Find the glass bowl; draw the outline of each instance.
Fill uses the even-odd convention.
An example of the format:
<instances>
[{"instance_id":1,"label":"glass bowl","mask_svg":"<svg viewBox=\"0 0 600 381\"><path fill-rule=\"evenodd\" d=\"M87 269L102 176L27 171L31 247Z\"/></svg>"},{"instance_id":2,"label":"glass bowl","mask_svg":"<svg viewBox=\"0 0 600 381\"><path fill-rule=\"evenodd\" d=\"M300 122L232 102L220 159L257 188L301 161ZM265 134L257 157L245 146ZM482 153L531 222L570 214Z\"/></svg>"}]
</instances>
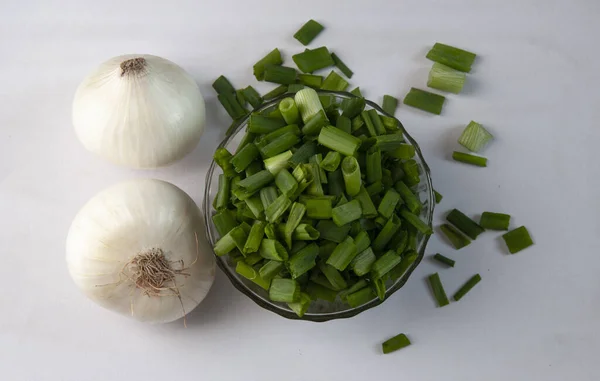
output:
<instances>
[{"instance_id":1,"label":"glass bowl","mask_svg":"<svg viewBox=\"0 0 600 381\"><path fill-rule=\"evenodd\" d=\"M333 302L321 300L312 302L308 310L303 317L299 317L284 303L278 303L270 300L266 291L250 281L237 274L235 270L235 263L228 256L216 257L217 264L230 280L233 286L250 298L260 306L285 318L305 320L319 322L342 318L348 318L382 303L377 297L357 307L352 307L341 301L339 297ZM412 144L416 150L415 158L419 166L421 180L415 191L423 204L420 218L431 227L435 203L429 168L424 159L417 143L406 131L400 122L405 140ZM207 238L213 248L219 237L211 218L215 211L212 207L213 202L218 190L218 178L221 170L213 160L207 173L203 205ZM418 258L401 277L394 281L389 280L386 286L385 300L404 285L423 257L429 236L420 234L418 238L417 246ZM234 153L244 135L249 119L246 117L233 126L234 132L218 146L223 147ZM330 95L334 101L338 103L345 99L356 98L353 94L346 92L322 91L318 95ZM260 112L274 106L282 99L294 95L288 92L263 104L253 111ZM382 110L376 103L366 100L366 109L376 109L380 114L393 117Z\"/></svg>"}]
</instances>

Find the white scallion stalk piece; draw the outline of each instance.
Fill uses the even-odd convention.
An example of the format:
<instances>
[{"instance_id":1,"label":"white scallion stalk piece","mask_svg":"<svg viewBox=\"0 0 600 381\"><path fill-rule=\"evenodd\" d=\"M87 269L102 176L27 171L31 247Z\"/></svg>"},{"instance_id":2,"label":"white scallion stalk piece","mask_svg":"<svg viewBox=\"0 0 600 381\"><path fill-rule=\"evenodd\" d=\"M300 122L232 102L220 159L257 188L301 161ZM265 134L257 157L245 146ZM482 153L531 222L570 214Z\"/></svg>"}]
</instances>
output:
<instances>
[{"instance_id":1,"label":"white scallion stalk piece","mask_svg":"<svg viewBox=\"0 0 600 381\"><path fill-rule=\"evenodd\" d=\"M77 136L86 149L116 164L136 168L154 168L172 163L182 158L196 147L204 130L205 122L205 104L197 84L191 76L180 67L172 62L160 57L149 55L126 55L113 58L105 62L85 78L77 90L73 103L72 118Z\"/></svg>"},{"instance_id":2,"label":"white scallion stalk piece","mask_svg":"<svg viewBox=\"0 0 600 381\"><path fill-rule=\"evenodd\" d=\"M320 101L319 97L317 93L314 89L310 88L306 88L297 92L295 96L295 101L304 123L311 119L312 116L316 115L320 111L324 109Z\"/></svg>"},{"instance_id":3,"label":"white scallion stalk piece","mask_svg":"<svg viewBox=\"0 0 600 381\"><path fill-rule=\"evenodd\" d=\"M200 210L187 194L172 184L157 180L142 179L121 183L100 192L85 204L76 216L69 230L66 245L66 260L71 277L84 294L101 306L140 321L155 323L165 323L181 318L194 309L206 296L213 283L215 272L215 261L211 250L204 239L204 226Z\"/></svg>"},{"instance_id":4,"label":"white scallion stalk piece","mask_svg":"<svg viewBox=\"0 0 600 381\"><path fill-rule=\"evenodd\" d=\"M466 75L465 73L454 69L440 63L435 62L430 71L427 85L432 88L457 94L461 92L466 80Z\"/></svg>"},{"instance_id":5,"label":"white scallion stalk piece","mask_svg":"<svg viewBox=\"0 0 600 381\"><path fill-rule=\"evenodd\" d=\"M266 169L274 175L277 175L280 171L288 166L288 162L291 158L293 156L292 151L289 150L282 153L272 157L264 160L264 164Z\"/></svg>"},{"instance_id":6,"label":"white scallion stalk piece","mask_svg":"<svg viewBox=\"0 0 600 381\"><path fill-rule=\"evenodd\" d=\"M458 141L459 143L469 150L473 152L479 152L483 148L493 139L493 135L488 132L482 125L472 120L467 126L461 135Z\"/></svg>"}]
</instances>

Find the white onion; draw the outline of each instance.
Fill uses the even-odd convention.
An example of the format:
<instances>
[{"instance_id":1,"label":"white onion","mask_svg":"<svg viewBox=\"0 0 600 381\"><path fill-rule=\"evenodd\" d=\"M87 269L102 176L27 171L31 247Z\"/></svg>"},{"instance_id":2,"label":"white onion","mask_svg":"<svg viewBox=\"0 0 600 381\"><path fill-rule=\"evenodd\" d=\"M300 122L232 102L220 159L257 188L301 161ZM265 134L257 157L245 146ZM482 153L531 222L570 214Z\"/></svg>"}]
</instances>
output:
<instances>
[{"instance_id":1,"label":"white onion","mask_svg":"<svg viewBox=\"0 0 600 381\"><path fill-rule=\"evenodd\" d=\"M195 148L204 130L205 120L205 106L203 98L194 79L180 67L172 62L160 57L149 55L124 55L108 60L86 77L77 90L73 104L72 118L76 133L85 148L116 164L137 168L152 168L169 164L180 159Z\"/></svg>"},{"instance_id":2,"label":"white onion","mask_svg":"<svg viewBox=\"0 0 600 381\"><path fill-rule=\"evenodd\" d=\"M92 300L106 308L142 321L157 323L169 322L180 318L193 309L204 299L214 281L215 271L215 261L211 250L204 239L204 225L200 211L191 198L179 188L169 183L157 180L135 180L115 185L99 193L86 203L76 216L69 230L66 246L68 269L77 286ZM142 268L135 266L144 262L149 265ZM160 274L165 277L161 280L156 276Z\"/></svg>"}]
</instances>

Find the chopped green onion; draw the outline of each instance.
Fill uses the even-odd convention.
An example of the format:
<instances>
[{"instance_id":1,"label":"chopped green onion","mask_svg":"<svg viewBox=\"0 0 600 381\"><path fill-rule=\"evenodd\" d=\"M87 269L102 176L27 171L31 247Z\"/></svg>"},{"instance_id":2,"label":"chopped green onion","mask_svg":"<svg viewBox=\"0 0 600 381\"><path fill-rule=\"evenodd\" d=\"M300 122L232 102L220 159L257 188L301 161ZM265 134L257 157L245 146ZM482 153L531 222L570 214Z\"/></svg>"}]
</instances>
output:
<instances>
[{"instance_id":1,"label":"chopped green onion","mask_svg":"<svg viewBox=\"0 0 600 381\"><path fill-rule=\"evenodd\" d=\"M323 107L317 93L314 89L310 88L306 88L301 90L296 93L294 99L303 121L306 124L312 118L316 115L321 111L323 111Z\"/></svg>"},{"instance_id":2,"label":"chopped green onion","mask_svg":"<svg viewBox=\"0 0 600 381\"><path fill-rule=\"evenodd\" d=\"M289 160L292 166L296 166L299 164L308 162L309 158L316 154L317 147L316 143L312 142L307 142L300 146Z\"/></svg>"},{"instance_id":3,"label":"chopped green onion","mask_svg":"<svg viewBox=\"0 0 600 381\"><path fill-rule=\"evenodd\" d=\"M271 285L269 289L269 297L271 301L278 302L294 303L300 299L300 287L297 281L292 279L276 278L271 281Z\"/></svg>"},{"instance_id":4,"label":"chopped green onion","mask_svg":"<svg viewBox=\"0 0 600 381\"><path fill-rule=\"evenodd\" d=\"M386 246L399 229L401 225L401 220L394 214L392 214L391 218L388 219L379 233L374 240L372 244L373 249L375 252L379 252L383 251Z\"/></svg>"},{"instance_id":5,"label":"chopped green onion","mask_svg":"<svg viewBox=\"0 0 600 381\"><path fill-rule=\"evenodd\" d=\"M354 156L346 156L342 162L341 167L344 180L346 193L351 196L355 196L360 192L361 186L361 175L360 168L358 162Z\"/></svg>"},{"instance_id":6,"label":"chopped green onion","mask_svg":"<svg viewBox=\"0 0 600 381\"><path fill-rule=\"evenodd\" d=\"M361 187L359 193L353 197L360 202L362 210L363 217L372 218L377 216L377 211L373 202L371 198L364 187Z\"/></svg>"},{"instance_id":7,"label":"chopped green onion","mask_svg":"<svg viewBox=\"0 0 600 381\"><path fill-rule=\"evenodd\" d=\"M303 52L292 56L293 60L301 71L305 73L311 73L317 70L334 65L334 62L331 55L326 47L321 47L316 49L310 50L306 50Z\"/></svg>"},{"instance_id":8,"label":"chopped green onion","mask_svg":"<svg viewBox=\"0 0 600 381\"><path fill-rule=\"evenodd\" d=\"M347 102L343 105L342 110L342 115L352 119L361 114L364 109L366 104L365 99L360 97L352 98L346 100Z\"/></svg>"},{"instance_id":9,"label":"chopped green onion","mask_svg":"<svg viewBox=\"0 0 600 381\"><path fill-rule=\"evenodd\" d=\"M352 130L352 122L349 118L342 115L337 118L336 125L337 128L349 134L351 134Z\"/></svg>"},{"instance_id":10,"label":"chopped green onion","mask_svg":"<svg viewBox=\"0 0 600 381\"><path fill-rule=\"evenodd\" d=\"M324 191L322 187L322 183L321 179L320 170L321 170L318 164L309 162L308 167L312 175L313 180L310 184L307 189L307 193L311 195L318 196L324 196Z\"/></svg>"},{"instance_id":11,"label":"chopped green onion","mask_svg":"<svg viewBox=\"0 0 600 381\"><path fill-rule=\"evenodd\" d=\"M343 91L348 87L349 83L342 77L334 71L332 70L328 76L324 80L321 87L322 90Z\"/></svg>"},{"instance_id":12,"label":"chopped green onion","mask_svg":"<svg viewBox=\"0 0 600 381\"><path fill-rule=\"evenodd\" d=\"M231 163L234 167L235 171L239 173L244 171L259 155L259 151L255 144L251 143L248 143L231 158Z\"/></svg>"},{"instance_id":13,"label":"chopped green onion","mask_svg":"<svg viewBox=\"0 0 600 381\"><path fill-rule=\"evenodd\" d=\"M404 334L400 334L393 337L382 343L382 350L384 354L388 354L408 346L411 344L410 340Z\"/></svg>"},{"instance_id":14,"label":"chopped green onion","mask_svg":"<svg viewBox=\"0 0 600 381\"><path fill-rule=\"evenodd\" d=\"M483 212L481 216L479 225L483 228L493 230L508 230L511 216L506 214L489 212Z\"/></svg>"},{"instance_id":15,"label":"chopped green onion","mask_svg":"<svg viewBox=\"0 0 600 381\"><path fill-rule=\"evenodd\" d=\"M279 65L283 63L279 50L276 48L270 52L264 57L256 63L253 67L254 76L260 81L264 79L264 73L266 65Z\"/></svg>"},{"instance_id":16,"label":"chopped green onion","mask_svg":"<svg viewBox=\"0 0 600 381\"><path fill-rule=\"evenodd\" d=\"M263 103L263 99L260 95L252 86L248 86L242 90L242 93L244 97L253 108L257 108L259 106Z\"/></svg>"},{"instance_id":17,"label":"chopped green onion","mask_svg":"<svg viewBox=\"0 0 600 381\"><path fill-rule=\"evenodd\" d=\"M489 141L493 140L493 136L480 124L474 121L471 121L462 133L458 141L462 145L469 150L473 152L478 152L487 145Z\"/></svg>"},{"instance_id":18,"label":"chopped green onion","mask_svg":"<svg viewBox=\"0 0 600 381\"><path fill-rule=\"evenodd\" d=\"M383 99L382 108L387 114L394 115L397 107L398 105L398 99L390 95L384 95Z\"/></svg>"},{"instance_id":19,"label":"chopped green onion","mask_svg":"<svg viewBox=\"0 0 600 381\"><path fill-rule=\"evenodd\" d=\"M279 239L278 235L276 234L275 225L273 224L267 224L265 227L265 235L268 239L277 240Z\"/></svg>"},{"instance_id":20,"label":"chopped green onion","mask_svg":"<svg viewBox=\"0 0 600 381\"><path fill-rule=\"evenodd\" d=\"M242 180L238 184L238 186L245 189L248 192L253 193L259 190L270 183L274 180L274 176L267 170L263 170L255 174Z\"/></svg>"},{"instance_id":21,"label":"chopped green onion","mask_svg":"<svg viewBox=\"0 0 600 381\"><path fill-rule=\"evenodd\" d=\"M522 226L506 233L502 236L511 254L514 254L534 244L529 233L525 227Z\"/></svg>"},{"instance_id":22,"label":"chopped green onion","mask_svg":"<svg viewBox=\"0 0 600 381\"><path fill-rule=\"evenodd\" d=\"M372 285L375 292L379 299L382 301L385 299L386 288L385 287L385 281L381 278L372 281L371 285Z\"/></svg>"},{"instance_id":23,"label":"chopped green onion","mask_svg":"<svg viewBox=\"0 0 600 381\"><path fill-rule=\"evenodd\" d=\"M449 301L446 294L442 284L438 273L434 273L429 276L428 279L433 295L436 300L438 307L442 307L448 305Z\"/></svg>"},{"instance_id":24,"label":"chopped green onion","mask_svg":"<svg viewBox=\"0 0 600 381\"><path fill-rule=\"evenodd\" d=\"M332 126L326 126L321 129L318 139L319 144L323 145L328 148L347 156L353 156L356 151L361 144L361 140Z\"/></svg>"},{"instance_id":25,"label":"chopped green onion","mask_svg":"<svg viewBox=\"0 0 600 381\"><path fill-rule=\"evenodd\" d=\"M217 78L212 85L212 86L217 93L218 94L224 94L226 93L231 94L236 92L235 88L230 83L227 78L222 75Z\"/></svg>"},{"instance_id":26,"label":"chopped green onion","mask_svg":"<svg viewBox=\"0 0 600 381\"><path fill-rule=\"evenodd\" d=\"M286 261L288 258L288 254L285 248L275 239L263 238L259 249L259 253L263 258L271 260L282 261Z\"/></svg>"},{"instance_id":27,"label":"chopped green onion","mask_svg":"<svg viewBox=\"0 0 600 381\"><path fill-rule=\"evenodd\" d=\"M365 250L370 246L371 242L370 238L368 234L365 230L361 230L354 238L354 242L356 246L359 253Z\"/></svg>"},{"instance_id":28,"label":"chopped green onion","mask_svg":"<svg viewBox=\"0 0 600 381\"><path fill-rule=\"evenodd\" d=\"M481 276L478 274L476 274L468 280L454 295L453 298L456 301L458 301L468 293L475 285L481 281Z\"/></svg>"},{"instance_id":29,"label":"chopped green onion","mask_svg":"<svg viewBox=\"0 0 600 381\"><path fill-rule=\"evenodd\" d=\"M275 176L282 170L288 166L288 162L293 158L293 153L289 150L279 154L266 159L264 161L265 168L272 174Z\"/></svg>"},{"instance_id":30,"label":"chopped green onion","mask_svg":"<svg viewBox=\"0 0 600 381\"><path fill-rule=\"evenodd\" d=\"M296 81L296 77L297 73L295 69L288 67L277 65L266 65L264 73L264 80L268 82L287 85L294 84Z\"/></svg>"},{"instance_id":31,"label":"chopped green onion","mask_svg":"<svg viewBox=\"0 0 600 381\"><path fill-rule=\"evenodd\" d=\"M307 216L310 218L319 219L330 219L332 216L332 204L330 199L308 199L306 203Z\"/></svg>"},{"instance_id":32,"label":"chopped green onion","mask_svg":"<svg viewBox=\"0 0 600 381\"><path fill-rule=\"evenodd\" d=\"M435 200L436 204L438 204L442 201L443 197L443 195L438 192L434 189L433 191L434 191ZM480 221L480 226L481 224L484 228L486 227L482 225Z\"/></svg>"},{"instance_id":33,"label":"chopped green onion","mask_svg":"<svg viewBox=\"0 0 600 381\"><path fill-rule=\"evenodd\" d=\"M350 224L339 227L331 220L322 220L317 224L316 229L319 231L321 239L323 239L338 243L342 242L346 237L351 228Z\"/></svg>"},{"instance_id":34,"label":"chopped green onion","mask_svg":"<svg viewBox=\"0 0 600 381\"><path fill-rule=\"evenodd\" d=\"M359 290L346 296L346 300L349 305L354 308L358 307L368 302L375 296L373 290L368 287Z\"/></svg>"},{"instance_id":35,"label":"chopped green onion","mask_svg":"<svg viewBox=\"0 0 600 381\"><path fill-rule=\"evenodd\" d=\"M457 161L478 166L482 167L486 167L487 165L487 158L482 157L456 151L454 151L452 155L452 158L456 161Z\"/></svg>"},{"instance_id":36,"label":"chopped green onion","mask_svg":"<svg viewBox=\"0 0 600 381\"><path fill-rule=\"evenodd\" d=\"M287 169L281 169L275 178L275 183L277 187L282 193L288 197L296 192L298 188L298 183L292 174L291 175Z\"/></svg>"},{"instance_id":37,"label":"chopped green onion","mask_svg":"<svg viewBox=\"0 0 600 381\"><path fill-rule=\"evenodd\" d=\"M259 273L260 277L268 281L272 280L274 276L280 273L283 268L284 264L283 262L273 260L265 261L265 264L259 269Z\"/></svg>"},{"instance_id":38,"label":"chopped green onion","mask_svg":"<svg viewBox=\"0 0 600 381\"><path fill-rule=\"evenodd\" d=\"M352 261L357 254L357 250L352 237L348 236L345 240L338 244L332 253L327 260L326 263L341 271L345 270L346 268Z\"/></svg>"},{"instance_id":39,"label":"chopped green onion","mask_svg":"<svg viewBox=\"0 0 600 381\"><path fill-rule=\"evenodd\" d=\"M439 115L441 113L442 109L445 99L443 96L415 88L411 88L411 89L404 99L403 103L410 106L420 109L424 111Z\"/></svg>"},{"instance_id":40,"label":"chopped green onion","mask_svg":"<svg viewBox=\"0 0 600 381\"><path fill-rule=\"evenodd\" d=\"M402 160L406 160L410 159L415 156L415 154L416 150L414 146L410 144L400 144L394 149L388 153L391 157ZM384 135L387 136L391 136L389 135ZM382 137L377 137L380 138Z\"/></svg>"},{"instance_id":41,"label":"chopped green onion","mask_svg":"<svg viewBox=\"0 0 600 381\"><path fill-rule=\"evenodd\" d=\"M455 263L455 261L438 253L434 255L433 258L439 262L444 264L450 267L454 267Z\"/></svg>"},{"instance_id":42,"label":"chopped green onion","mask_svg":"<svg viewBox=\"0 0 600 381\"><path fill-rule=\"evenodd\" d=\"M322 184L327 184L327 176L325 171L321 166L322 158L322 154L318 153L320 154L316 154L309 158L309 163L313 163L317 165L319 172L320 176L320 180Z\"/></svg>"},{"instance_id":43,"label":"chopped green onion","mask_svg":"<svg viewBox=\"0 0 600 381\"><path fill-rule=\"evenodd\" d=\"M237 224L235 217L235 213L229 210L222 210L212 216L212 220L218 233L222 237L234 228Z\"/></svg>"},{"instance_id":44,"label":"chopped green onion","mask_svg":"<svg viewBox=\"0 0 600 381\"><path fill-rule=\"evenodd\" d=\"M455 227L467 236L474 240L478 237L477 236L485 231L484 228L468 217L457 209L453 209L446 217L447 221L454 225Z\"/></svg>"},{"instance_id":45,"label":"chopped green onion","mask_svg":"<svg viewBox=\"0 0 600 381\"><path fill-rule=\"evenodd\" d=\"M450 242L457 250L469 245L472 241L470 239L464 236L457 230L449 224L444 224L439 227L442 232Z\"/></svg>"},{"instance_id":46,"label":"chopped green onion","mask_svg":"<svg viewBox=\"0 0 600 381\"><path fill-rule=\"evenodd\" d=\"M386 129L390 131L397 131L400 127L400 123L396 118L390 117L384 115L380 115L380 117Z\"/></svg>"},{"instance_id":47,"label":"chopped green onion","mask_svg":"<svg viewBox=\"0 0 600 381\"><path fill-rule=\"evenodd\" d=\"M319 239L320 235L319 231L315 229L312 225L304 223L300 223L294 231L292 238L295 240L308 241L313 241Z\"/></svg>"},{"instance_id":48,"label":"chopped green onion","mask_svg":"<svg viewBox=\"0 0 600 381\"><path fill-rule=\"evenodd\" d=\"M362 111L360 114L363 121L368 131L370 136L373 137L377 136L377 132L369 114L368 111Z\"/></svg>"},{"instance_id":49,"label":"chopped green onion","mask_svg":"<svg viewBox=\"0 0 600 381\"><path fill-rule=\"evenodd\" d=\"M292 203L286 195L282 194L271 204L265 209L265 213L267 221L273 223L277 221L285 212L290 207Z\"/></svg>"},{"instance_id":50,"label":"chopped green onion","mask_svg":"<svg viewBox=\"0 0 600 381\"><path fill-rule=\"evenodd\" d=\"M220 174L218 180L218 191L216 196L214 200L213 207L218 210L226 209L229 203L230 197L230 186L231 182L224 174Z\"/></svg>"},{"instance_id":51,"label":"chopped green onion","mask_svg":"<svg viewBox=\"0 0 600 381\"><path fill-rule=\"evenodd\" d=\"M297 315L300 318L304 316L304 315L307 311L312 301L311 297L307 294L301 291L299 299L297 302L289 303L287 303L288 307L294 311Z\"/></svg>"},{"instance_id":52,"label":"chopped green onion","mask_svg":"<svg viewBox=\"0 0 600 381\"><path fill-rule=\"evenodd\" d=\"M261 154L264 158L269 158L279 154L290 149L296 145L301 139L293 132L289 132L276 138L263 147L260 147L259 150Z\"/></svg>"},{"instance_id":53,"label":"chopped green onion","mask_svg":"<svg viewBox=\"0 0 600 381\"><path fill-rule=\"evenodd\" d=\"M285 126L285 121L281 119L276 118L272 118L260 115L261 114L251 114L248 124L248 131L253 133L260 134L267 134Z\"/></svg>"},{"instance_id":54,"label":"chopped green onion","mask_svg":"<svg viewBox=\"0 0 600 381\"><path fill-rule=\"evenodd\" d=\"M242 261L238 261L236 265L236 272L245 278L253 282L258 285L265 290L269 290L270 282L262 278L254 268L247 264Z\"/></svg>"},{"instance_id":55,"label":"chopped green onion","mask_svg":"<svg viewBox=\"0 0 600 381\"><path fill-rule=\"evenodd\" d=\"M338 270L334 267L328 264L322 262L319 264L319 268L333 287L335 289L339 291L347 287L347 284L345 280Z\"/></svg>"},{"instance_id":56,"label":"chopped green onion","mask_svg":"<svg viewBox=\"0 0 600 381\"><path fill-rule=\"evenodd\" d=\"M217 98L231 118L235 120L244 116L247 114L247 110L243 108L243 106L239 103L235 93L225 93L221 94L218 94Z\"/></svg>"},{"instance_id":57,"label":"chopped green onion","mask_svg":"<svg viewBox=\"0 0 600 381\"><path fill-rule=\"evenodd\" d=\"M294 124L298 122L300 118L299 112L295 102L293 98L284 98L279 104L279 109L286 123L290 124Z\"/></svg>"},{"instance_id":58,"label":"chopped green onion","mask_svg":"<svg viewBox=\"0 0 600 381\"><path fill-rule=\"evenodd\" d=\"M331 195L339 196L343 194L345 187L342 171L338 168L337 170L328 173L328 190Z\"/></svg>"},{"instance_id":59,"label":"chopped green onion","mask_svg":"<svg viewBox=\"0 0 600 381\"><path fill-rule=\"evenodd\" d=\"M342 226L359 219L362 215L362 211L359 200L352 200L352 201L336 207L332 211L332 217L335 224L339 226Z\"/></svg>"},{"instance_id":60,"label":"chopped green onion","mask_svg":"<svg viewBox=\"0 0 600 381\"><path fill-rule=\"evenodd\" d=\"M263 218L263 214L264 208L259 195L254 195L244 200L247 205L248 208L252 213L255 219L261 219Z\"/></svg>"},{"instance_id":61,"label":"chopped green onion","mask_svg":"<svg viewBox=\"0 0 600 381\"><path fill-rule=\"evenodd\" d=\"M435 62L430 70L428 79L427 86L432 88L457 94L461 92L466 79L466 74L442 64Z\"/></svg>"},{"instance_id":62,"label":"chopped green onion","mask_svg":"<svg viewBox=\"0 0 600 381\"><path fill-rule=\"evenodd\" d=\"M213 250L217 256L222 256L227 254L236 248L236 243L235 241L229 232L221 237L216 243Z\"/></svg>"},{"instance_id":63,"label":"chopped green onion","mask_svg":"<svg viewBox=\"0 0 600 381\"><path fill-rule=\"evenodd\" d=\"M321 168L329 172L331 172L335 171L338 167L341 161L341 154L338 152L334 151L330 151L322 161L320 164Z\"/></svg>"},{"instance_id":64,"label":"chopped green onion","mask_svg":"<svg viewBox=\"0 0 600 381\"><path fill-rule=\"evenodd\" d=\"M408 269L418 258L418 254L414 251L410 251L403 254L401 262L397 266L393 268L389 274L390 278L394 280L398 279L404 275Z\"/></svg>"},{"instance_id":65,"label":"chopped green onion","mask_svg":"<svg viewBox=\"0 0 600 381\"><path fill-rule=\"evenodd\" d=\"M420 172L418 163L415 160L411 159L402 162L401 165L405 175L403 181L409 186L414 186L420 182Z\"/></svg>"},{"instance_id":66,"label":"chopped green onion","mask_svg":"<svg viewBox=\"0 0 600 381\"><path fill-rule=\"evenodd\" d=\"M371 197L377 195L379 195L384 189L383 184L381 181L377 181L367 187L366 188L367 192Z\"/></svg>"},{"instance_id":67,"label":"chopped green onion","mask_svg":"<svg viewBox=\"0 0 600 381\"><path fill-rule=\"evenodd\" d=\"M259 251L259 248L264 236L265 223L261 221L255 221L251 228L248 238L245 243L243 248L242 253L247 254Z\"/></svg>"},{"instance_id":68,"label":"chopped green onion","mask_svg":"<svg viewBox=\"0 0 600 381\"><path fill-rule=\"evenodd\" d=\"M426 57L431 60L445 65L457 70L464 72L471 72L471 67L476 57L476 54L444 44L439 43L435 43L431 50L427 53Z\"/></svg>"},{"instance_id":69,"label":"chopped green onion","mask_svg":"<svg viewBox=\"0 0 600 381\"><path fill-rule=\"evenodd\" d=\"M379 214L389 219L392 215L397 205L401 199L401 197L394 189L389 189L385 194L378 207Z\"/></svg>"},{"instance_id":70,"label":"chopped green onion","mask_svg":"<svg viewBox=\"0 0 600 381\"><path fill-rule=\"evenodd\" d=\"M305 46L309 44L324 28L321 24L311 19L307 22L295 33L293 37Z\"/></svg>"},{"instance_id":71,"label":"chopped green onion","mask_svg":"<svg viewBox=\"0 0 600 381\"><path fill-rule=\"evenodd\" d=\"M401 134L389 134L387 135L380 135L374 138L377 145L382 152L390 152L389 155L395 158L404 159L408 159L414 156L415 149L413 145L407 144L401 144L405 141ZM398 157L398 150L404 149L405 146L412 148L412 156L404 157Z\"/></svg>"},{"instance_id":72,"label":"chopped green onion","mask_svg":"<svg viewBox=\"0 0 600 381\"><path fill-rule=\"evenodd\" d=\"M335 64L346 77L351 78L352 78L353 74L352 70L348 68L346 64L334 53L332 51L331 56Z\"/></svg>"},{"instance_id":73,"label":"chopped green onion","mask_svg":"<svg viewBox=\"0 0 600 381\"><path fill-rule=\"evenodd\" d=\"M290 250L292 247L292 236L294 232L300 223L306 211L306 209L304 205L295 201L292 205L287 222L286 222L284 230L285 241L287 245Z\"/></svg>"},{"instance_id":74,"label":"chopped green onion","mask_svg":"<svg viewBox=\"0 0 600 381\"><path fill-rule=\"evenodd\" d=\"M367 151L366 160L366 168L367 182L370 184L382 180L382 161L381 152L378 146L373 146Z\"/></svg>"},{"instance_id":75,"label":"chopped green onion","mask_svg":"<svg viewBox=\"0 0 600 381\"><path fill-rule=\"evenodd\" d=\"M390 250L376 260L373 264L371 270L371 275L372 279L377 279L381 278L385 275L397 265L401 262L402 259L400 255L396 254L394 251Z\"/></svg>"},{"instance_id":76,"label":"chopped green onion","mask_svg":"<svg viewBox=\"0 0 600 381\"><path fill-rule=\"evenodd\" d=\"M419 214L421 210L422 205L419 199L410 189L404 182L400 181L393 186L399 194L406 205L408 207L409 211L415 214Z\"/></svg>"},{"instance_id":77,"label":"chopped green onion","mask_svg":"<svg viewBox=\"0 0 600 381\"><path fill-rule=\"evenodd\" d=\"M293 279L296 279L310 270L317 265L316 264L315 260L319 253L319 248L316 243L312 243L290 257L287 265L290 273Z\"/></svg>"},{"instance_id":78,"label":"chopped green onion","mask_svg":"<svg viewBox=\"0 0 600 381\"><path fill-rule=\"evenodd\" d=\"M305 135L318 135L323 127L328 124L328 120L324 110L320 110L317 114L313 115L305 124L301 131Z\"/></svg>"},{"instance_id":79,"label":"chopped green onion","mask_svg":"<svg viewBox=\"0 0 600 381\"><path fill-rule=\"evenodd\" d=\"M367 248L359 253L352 261L350 265L355 274L360 277L365 275L369 273L371 269L373 264L377 259L371 247L367 247Z\"/></svg>"},{"instance_id":80,"label":"chopped green onion","mask_svg":"<svg viewBox=\"0 0 600 381\"><path fill-rule=\"evenodd\" d=\"M320 299L332 302L336 299L338 291L332 290L312 281L309 281L306 287L306 291L309 296L314 300Z\"/></svg>"},{"instance_id":81,"label":"chopped green onion","mask_svg":"<svg viewBox=\"0 0 600 381\"><path fill-rule=\"evenodd\" d=\"M323 80L323 77L321 76L309 74L299 74L298 77L298 81L306 86L308 86L314 88L320 88L322 84Z\"/></svg>"},{"instance_id":82,"label":"chopped green onion","mask_svg":"<svg viewBox=\"0 0 600 381\"><path fill-rule=\"evenodd\" d=\"M379 135L383 135L387 133L382 121L376 109L372 109L367 111L368 114L378 136Z\"/></svg>"},{"instance_id":83,"label":"chopped green onion","mask_svg":"<svg viewBox=\"0 0 600 381\"><path fill-rule=\"evenodd\" d=\"M270 100L275 98L286 93L288 89L288 86L284 85L280 85L269 92L267 93L263 96L264 100Z\"/></svg>"}]
</instances>

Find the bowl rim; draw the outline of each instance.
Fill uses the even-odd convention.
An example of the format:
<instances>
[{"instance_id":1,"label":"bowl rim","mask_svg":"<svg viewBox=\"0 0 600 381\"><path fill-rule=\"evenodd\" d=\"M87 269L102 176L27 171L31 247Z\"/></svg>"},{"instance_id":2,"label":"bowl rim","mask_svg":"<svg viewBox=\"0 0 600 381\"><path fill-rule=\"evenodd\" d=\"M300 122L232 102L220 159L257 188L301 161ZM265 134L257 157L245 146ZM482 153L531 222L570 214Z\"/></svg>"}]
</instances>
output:
<instances>
[{"instance_id":1,"label":"bowl rim","mask_svg":"<svg viewBox=\"0 0 600 381\"><path fill-rule=\"evenodd\" d=\"M331 320L349 318L381 304L397 291L404 286L416 268L423 259L426 247L431 235L424 235L420 246L417 251L417 258L401 277L390 287L386 289L383 301L376 297L363 305L339 312L315 313L305 313L303 317L299 317L293 312L265 299L251 290L237 277L229 271L225 256L221 257L214 255L218 266L229 279L233 286L252 300L262 308L286 318L294 320L303 320L317 322L323 322ZM415 152L421 162L426 184L427 201L430 205L428 214L426 216L428 226L432 227L434 209L436 204L432 185L430 169L423 156L418 144L407 131L400 120L384 111L379 105L365 98L365 104L376 110L381 114L394 119L398 121L399 125L408 141L415 147ZM262 111L277 104L282 99L293 96L295 92L287 92L263 103L251 111L248 115L233 123L230 128L231 134L220 143L217 148L224 148L240 132L241 128L247 124L251 114ZM206 237L211 245L211 251L213 244L213 235L210 228L212 223L211 214L212 207L209 198L211 178L217 166L213 158L206 175L205 183L204 199L202 203L202 211L204 215ZM331 95L346 99L358 98L358 96L345 91L316 90L319 95Z\"/></svg>"}]
</instances>

